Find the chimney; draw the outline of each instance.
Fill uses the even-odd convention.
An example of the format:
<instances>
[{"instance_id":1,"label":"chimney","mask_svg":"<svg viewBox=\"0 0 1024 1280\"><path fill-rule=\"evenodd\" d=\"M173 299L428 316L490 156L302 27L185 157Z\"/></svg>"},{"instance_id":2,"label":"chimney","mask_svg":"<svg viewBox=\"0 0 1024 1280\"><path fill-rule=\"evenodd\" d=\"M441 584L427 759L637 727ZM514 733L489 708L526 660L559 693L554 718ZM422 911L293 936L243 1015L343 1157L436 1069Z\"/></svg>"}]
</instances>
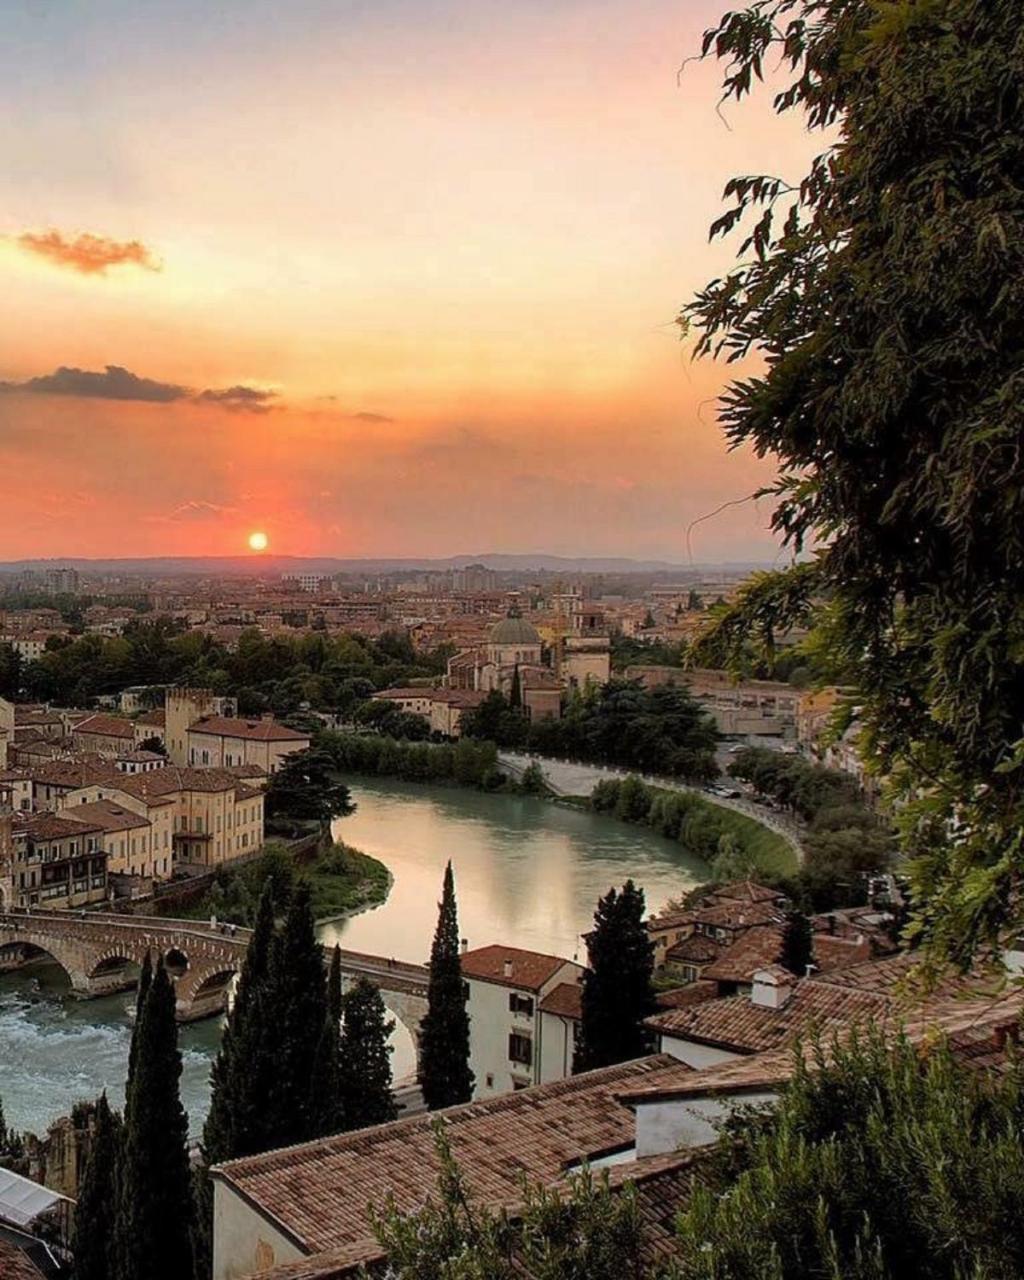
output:
<instances>
[{"instance_id":1,"label":"chimney","mask_svg":"<svg viewBox=\"0 0 1024 1280\"><path fill-rule=\"evenodd\" d=\"M467 938L463 937L460 941L460 950L463 955L467 953L469 946Z\"/></svg>"},{"instance_id":2,"label":"chimney","mask_svg":"<svg viewBox=\"0 0 1024 1280\"><path fill-rule=\"evenodd\" d=\"M513 963L511 959L505 958L503 965L503 974L506 979L511 979L513 971Z\"/></svg>"},{"instance_id":3,"label":"chimney","mask_svg":"<svg viewBox=\"0 0 1024 1280\"><path fill-rule=\"evenodd\" d=\"M796 980L794 976L778 964L754 972L750 996L752 1004L762 1008L781 1009L787 1005L792 996Z\"/></svg>"}]
</instances>

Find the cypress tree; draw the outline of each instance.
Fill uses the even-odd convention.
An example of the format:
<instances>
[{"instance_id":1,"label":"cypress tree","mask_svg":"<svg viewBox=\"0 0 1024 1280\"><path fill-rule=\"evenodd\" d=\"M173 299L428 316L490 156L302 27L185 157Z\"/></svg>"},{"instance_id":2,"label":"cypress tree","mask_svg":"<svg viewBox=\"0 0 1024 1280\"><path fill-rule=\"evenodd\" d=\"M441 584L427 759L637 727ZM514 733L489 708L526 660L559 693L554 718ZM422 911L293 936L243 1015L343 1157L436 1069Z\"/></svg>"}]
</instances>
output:
<instances>
[{"instance_id":1,"label":"cypress tree","mask_svg":"<svg viewBox=\"0 0 1024 1280\"><path fill-rule=\"evenodd\" d=\"M574 1059L575 1073L631 1060L649 1053L652 1039L642 1021L654 1011L652 983L654 949L644 923L645 907L644 893L629 879L618 893L613 887L597 904L594 929L587 940L590 965L582 977L582 1016Z\"/></svg>"},{"instance_id":2,"label":"cypress tree","mask_svg":"<svg viewBox=\"0 0 1024 1280\"><path fill-rule=\"evenodd\" d=\"M814 963L813 936L810 921L805 913L797 909L787 912L782 933L778 963L798 977L806 977L808 966Z\"/></svg>"},{"instance_id":3,"label":"cypress tree","mask_svg":"<svg viewBox=\"0 0 1024 1280\"><path fill-rule=\"evenodd\" d=\"M110 1109L104 1092L96 1102L92 1137L78 1192L73 1228L74 1280L108 1280L116 1274L115 1239L117 1196L117 1174L122 1138L120 1117Z\"/></svg>"},{"instance_id":4,"label":"cypress tree","mask_svg":"<svg viewBox=\"0 0 1024 1280\"><path fill-rule=\"evenodd\" d=\"M384 1004L379 989L364 979L359 979L347 994L344 1007L344 1028L341 1041L340 1078L346 1129L357 1129L396 1119L397 1113L393 1092L390 1059L393 1049L388 1042L395 1023L386 1019Z\"/></svg>"},{"instance_id":5,"label":"cypress tree","mask_svg":"<svg viewBox=\"0 0 1024 1280\"><path fill-rule=\"evenodd\" d=\"M518 709L522 707L522 686L518 663L514 668L511 684L509 700L510 707L514 709Z\"/></svg>"},{"instance_id":6,"label":"cypress tree","mask_svg":"<svg viewBox=\"0 0 1024 1280\"><path fill-rule=\"evenodd\" d=\"M267 982L274 935L273 889L269 879L263 888L254 929L243 963L232 1007L211 1073L211 1105L203 1130L202 1148L205 1161L211 1163L255 1153L250 1134L252 1114L263 1109L266 1099L257 1094L261 1074L251 1056L259 1029L253 1025L258 992Z\"/></svg>"},{"instance_id":7,"label":"cypress tree","mask_svg":"<svg viewBox=\"0 0 1024 1280\"><path fill-rule=\"evenodd\" d=\"M432 947L428 993L428 1011L421 1023L419 1081L427 1107L434 1110L469 1101L472 1095L474 1076L469 1066L470 1048L470 1030L467 1010L468 990L461 973L457 912L452 868L450 860L446 868L438 919Z\"/></svg>"},{"instance_id":8,"label":"cypress tree","mask_svg":"<svg viewBox=\"0 0 1024 1280\"><path fill-rule=\"evenodd\" d=\"M122 1160L118 1183L116 1280L179 1280L192 1274L191 1219L192 1206L187 1146L188 1126L178 1093L182 1059L177 1045L174 990L161 959L156 967L136 1031L136 1055L126 1103Z\"/></svg>"},{"instance_id":9,"label":"cypress tree","mask_svg":"<svg viewBox=\"0 0 1024 1280\"><path fill-rule=\"evenodd\" d=\"M311 1136L321 1136L342 1131L346 1127L341 1082L341 1019L343 1007L340 946L334 946L327 984L327 1012L313 1067L310 1089Z\"/></svg>"},{"instance_id":10,"label":"cypress tree","mask_svg":"<svg viewBox=\"0 0 1024 1280\"><path fill-rule=\"evenodd\" d=\"M130 1044L126 1084L126 1097L133 1075L141 1014L151 986L153 971L151 953L147 950L142 965L136 993L135 1013Z\"/></svg>"},{"instance_id":11,"label":"cypress tree","mask_svg":"<svg viewBox=\"0 0 1024 1280\"><path fill-rule=\"evenodd\" d=\"M273 1031L276 1071L266 1123L266 1148L291 1145L315 1135L316 1124L311 1099L312 1074L327 1014L327 993L322 948L316 938L308 883L300 883L295 891L282 930L273 947L267 989L268 1007L263 1013Z\"/></svg>"},{"instance_id":12,"label":"cypress tree","mask_svg":"<svg viewBox=\"0 0 1024 1280\"><path fill-rule=\"evenodd\" d=\"M262 1004L258 997L267 980L274 934L274 886L269 877L262 891L254 927L240 973L234 999L211 1072L211 1101L202 1136L200 1162L194 1173L195 1218L196 1224L194 1243L196 1280L207 1280L212 1266L213 1187L209 1174L210 1165L263 1150L259 1134L273 1076L270 1052L259 1048L273 1030L258 1023Z\"/></svg>"}]
</instances>

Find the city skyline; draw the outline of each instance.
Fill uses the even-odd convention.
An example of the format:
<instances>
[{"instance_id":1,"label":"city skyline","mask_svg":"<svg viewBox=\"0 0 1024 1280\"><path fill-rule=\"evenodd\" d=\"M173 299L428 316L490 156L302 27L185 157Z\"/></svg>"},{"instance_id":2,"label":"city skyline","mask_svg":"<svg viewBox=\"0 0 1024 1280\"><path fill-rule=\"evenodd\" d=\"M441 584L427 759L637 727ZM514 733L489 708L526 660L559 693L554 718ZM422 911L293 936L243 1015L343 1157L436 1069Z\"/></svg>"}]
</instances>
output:
<instances>
[{"instance_id":1,"label":"city skyline","mask_svg":"<svg viewBox=\"0 0 1024 1280\"><path fill-rule=\"evenodd\" d=\"M471 549L699 562L773 560L768 501L731 506L687 532L692 522L770 482L772 462L726 451L712 402L735 367L692 361L672 319L694 291L733 260L733 244L706 246L727 178L766 167L799 175L815 146L794 120L776 120L768 93L742 110L715 114L716 66L683 63L721 8L710 0L672 8L607 0L507 9L459 0L361 9L304 1L282 15L271 4L181 5L169 12L120 4L15 7L0 63L9 160L0 262L10 324L0 375L0 465L31 483L13 486L0 519L0 557L240 555L258 530L282 556L445 557Z\"/></svg>"}]
</instances>

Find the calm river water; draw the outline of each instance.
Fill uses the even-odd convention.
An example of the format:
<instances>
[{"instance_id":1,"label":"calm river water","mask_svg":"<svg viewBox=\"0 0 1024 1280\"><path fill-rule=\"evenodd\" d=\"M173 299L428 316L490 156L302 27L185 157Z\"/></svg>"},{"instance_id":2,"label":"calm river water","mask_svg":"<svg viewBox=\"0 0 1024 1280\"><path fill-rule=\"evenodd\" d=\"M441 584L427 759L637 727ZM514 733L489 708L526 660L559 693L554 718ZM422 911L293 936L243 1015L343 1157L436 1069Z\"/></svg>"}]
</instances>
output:
<instances>
[{"instance_id":1,"label":"calm river water","mask_svg":"<svg viewBox=\"0 0 1024 1280\"><path fill-rule=\"evenodd\" d=\"M323 941L405 960L423 961L429 953L444 865L450 857L455 871L461 933L473 948L497 941L570 957L584 954L579 934L589 927L597 897L630 876L646 889L648 909L655 910L701 878L702 865L674 844L638 828L534 799L361 780L352 787L358 812L337 824L336 834L352 845L384 861L395 879L386 905L348 920L323 924ZM0 977L0 1094L10 1126L40 1132L79 1099L92 1097L105 1088L114 1105L121 1106L130 1026L127 1015L131 994L82 1003L64 997L68 983L57 969ZM219 1025L212 1020L181 1029L184 1068L181 1092L196 1133L207 1105L209 1065L219 1038ZM409 1036L400 1027L395 1031L393 1067L397 1079L413 1066Z\"/></svg>"}]
</instances>

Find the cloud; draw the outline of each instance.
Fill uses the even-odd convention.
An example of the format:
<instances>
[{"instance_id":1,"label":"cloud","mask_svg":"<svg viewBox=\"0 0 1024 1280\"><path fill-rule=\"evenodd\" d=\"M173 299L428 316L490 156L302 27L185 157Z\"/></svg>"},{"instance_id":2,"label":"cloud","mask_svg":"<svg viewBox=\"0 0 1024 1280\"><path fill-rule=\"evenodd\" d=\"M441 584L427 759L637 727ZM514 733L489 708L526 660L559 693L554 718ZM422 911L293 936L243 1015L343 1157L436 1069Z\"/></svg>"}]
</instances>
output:
<instances>
[{"instance_id":1,"label":"cloud","mask_svg":"<svg viewBox=\"0 0 1024 1280\"><path fill-rule=\"evenodd\" d=\"M25 232L16 237L17 244L25 251L44 258L57 265L88 275L104 275L111 266L132 265L150 271L160 271L161 266L148 247L138 240L118 241L85 232L72 239L55 229L42 233Z\"/></svg>"},{"instance_id":2,"label":"cloud","mask_svg":"<svg viewBox=\"0 0 1024 1280\"><path fill-rule=\"evenodd\" d=\"M0 390L11 392L18 391L26 393L130 401L169 403L186 398L190 394L186 387L140 377L120 366L107 365L104 372L89 371L62 365L52 374L35 377L20 383L0 382Z\"/></svg>"},{"instance_id":3,"label":"cloud","mask_svg":"<svg viewBox=\"0 0 1024 1280\"><path fill-rule=\"evenodd\" d=\"M345 415L351 419L367 423L388 424L395 422L395 419L387 415L368 411L359 411Z\"/></svg>"},{"instance_id":4,"label":"cloud","mask_svg":"<svg viewBox=\"0 0 1024 1280\"><path fill-rule=\"evenodd\" d=\"M270 402L276 398L277 392L241 385L237 385L223 389L207 389L198 394L195 398L198 402L217 404L232 411L238 411L256 413L266 413L280 407Z\"/></svg>"},{"instance_id":5,"label":"cloud","mask_svg":"<svg viewBox=\"0 0 1024 1280\"><path fill-rule=\"evenodd\" d=\"M241 385L220 389L209 389L196 393L189 387L141 377L120 366L108 365L102 373L62 365L54 373L35 377L22 382L0 382L0 392L20 392L34 394L159 403L171 403L191 399L196 403L217 405L230 411L265 413L280 407L270 402L276 399L277 392Z\"/></svg>"},{"instance_id":6,"label":"cloud","mask_svg":"<svg viewBox=\"0 0 1024 1280\"><path fill-rule=\"evenodd\" d=\"M236 513L237 508L203 500L189 500L175 508L167 515L159 519L175 522L203 520Z\"/></svg>"}]
</instances>

